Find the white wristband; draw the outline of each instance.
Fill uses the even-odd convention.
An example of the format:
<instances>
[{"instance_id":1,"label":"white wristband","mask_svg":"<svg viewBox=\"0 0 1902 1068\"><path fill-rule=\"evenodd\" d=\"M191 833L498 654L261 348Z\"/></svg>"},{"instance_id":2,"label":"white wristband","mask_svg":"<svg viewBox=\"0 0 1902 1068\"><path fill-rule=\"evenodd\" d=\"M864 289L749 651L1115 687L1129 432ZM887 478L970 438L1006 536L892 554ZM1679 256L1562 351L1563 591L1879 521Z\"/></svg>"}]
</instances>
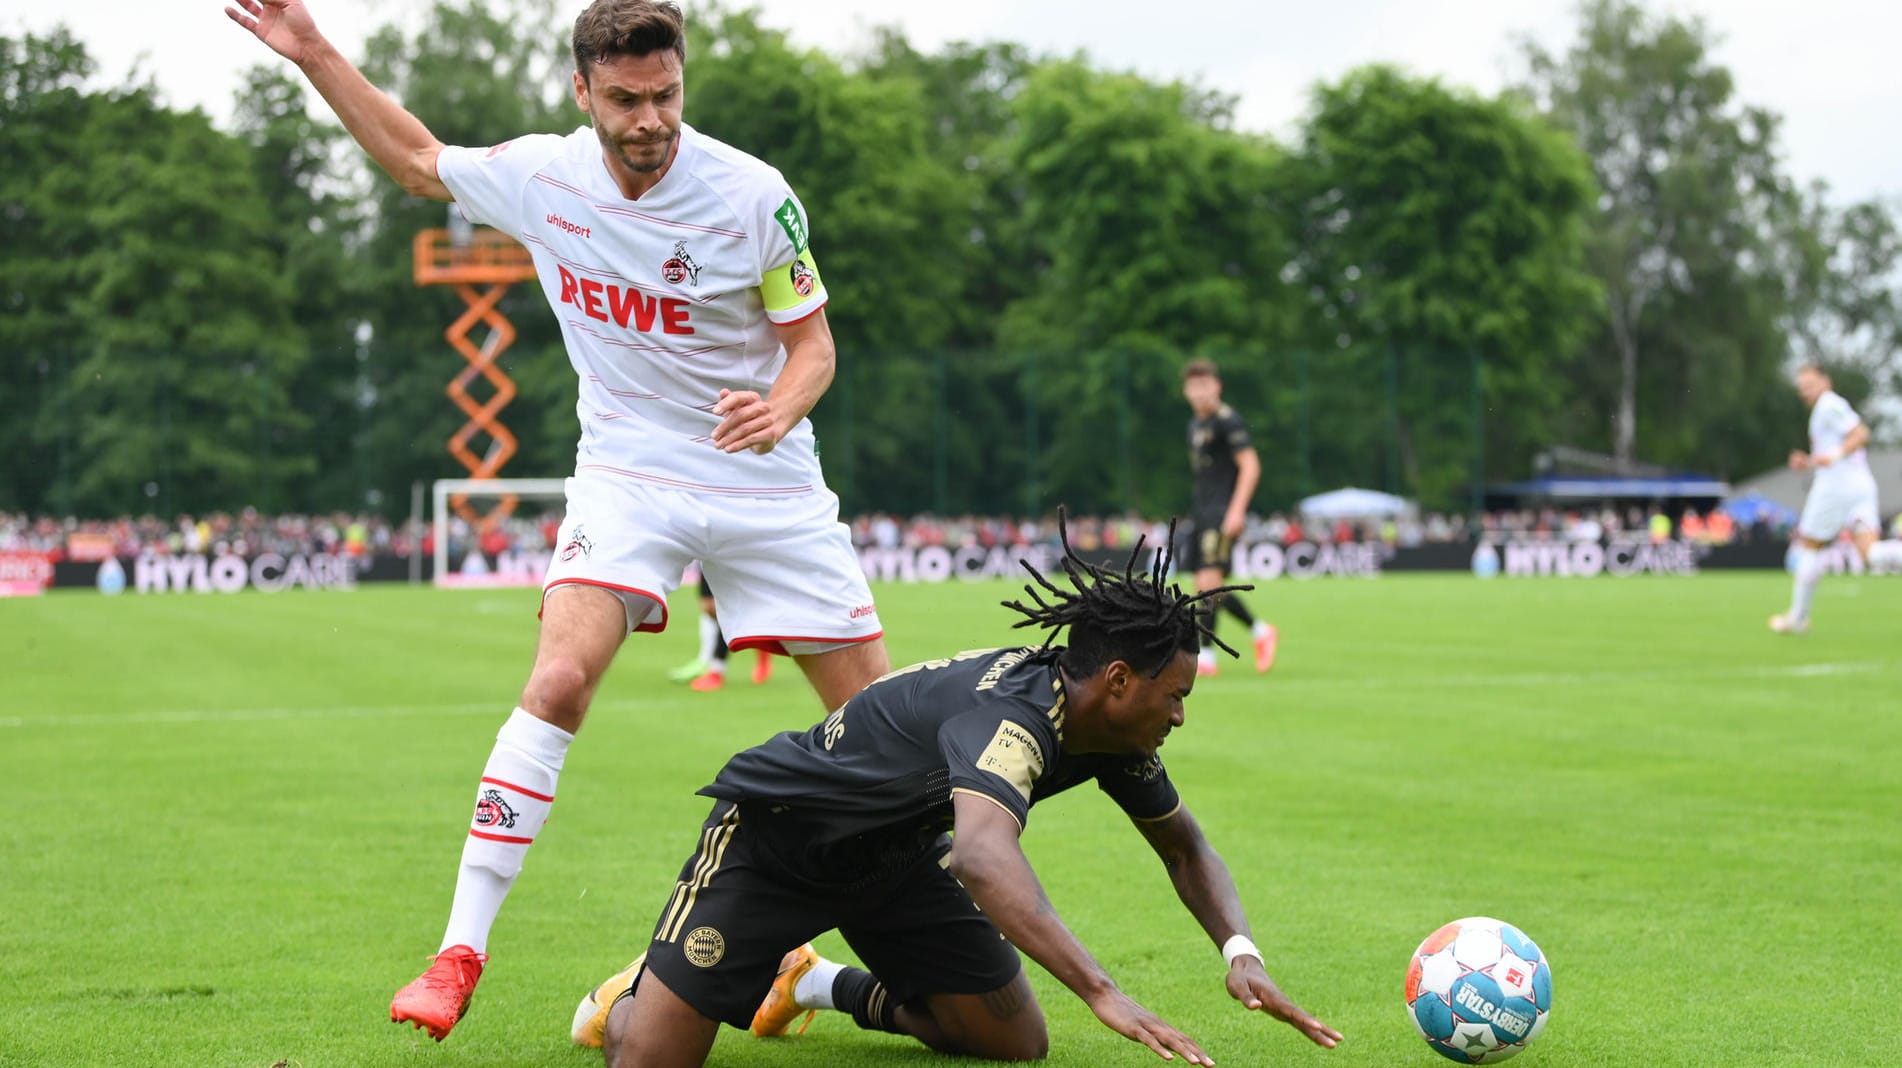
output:
<instances>
[{"instance_id":1,"label":"white wristband","mask_svg":"<svg viewBox=\"0 0 1902 1068\"><path fill-rule=\"evenodd\" d=\"M1265 964L1265 958L1257 946L1245 935L1237 934L1230 937L1224 944L1221 951L1226 965L1231 967L1238 956L1252 955Z\"/></svg>"}]
</instances>

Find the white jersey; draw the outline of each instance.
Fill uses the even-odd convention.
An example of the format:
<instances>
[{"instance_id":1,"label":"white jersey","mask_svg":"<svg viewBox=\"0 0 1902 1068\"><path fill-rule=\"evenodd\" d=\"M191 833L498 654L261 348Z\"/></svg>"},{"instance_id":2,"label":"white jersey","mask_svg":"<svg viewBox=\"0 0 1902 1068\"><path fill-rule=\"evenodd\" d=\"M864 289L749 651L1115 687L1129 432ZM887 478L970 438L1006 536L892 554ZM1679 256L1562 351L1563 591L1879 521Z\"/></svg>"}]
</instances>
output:
<instances>
[{"instance_id":1,"label":"white jersey","mask_svg":"<svg viewBox=\"0 0 1902 1068\"><path fill-rule=\"evenodd\" d=\"M589 126L567 135L530 135L490 148L445 148L438 157L437 172L467 218L507 233L528 247L579 379L577 471L637 480L693 492L748 496L791 496L824 489L811 423L803 418L769 454L723 452L710 441L719 420L711 411L722 388L768 394L787 358L772 325L794 323L821 311L828 297L808 248L804 210L779 172L760 160L682 125L675 157L659 183L636 200L624 198L605 165L601 143Z\"/></svg>"},{"instance_id":2,"label":"white jersey","mask_svg":"<svg viewBox=\"0 0 1902 1068\"><path fill-rule=\"evenodd\" d=\"M1850 432L1862 422L1846 400L1832 390L1823 392L1812 408L1808 428L1811 455L1839 450ZM1873 478L1865 450L1859 449L1827 466L1815 469L1817 487L1863 482Z\"/></svg>"}]
</instances>

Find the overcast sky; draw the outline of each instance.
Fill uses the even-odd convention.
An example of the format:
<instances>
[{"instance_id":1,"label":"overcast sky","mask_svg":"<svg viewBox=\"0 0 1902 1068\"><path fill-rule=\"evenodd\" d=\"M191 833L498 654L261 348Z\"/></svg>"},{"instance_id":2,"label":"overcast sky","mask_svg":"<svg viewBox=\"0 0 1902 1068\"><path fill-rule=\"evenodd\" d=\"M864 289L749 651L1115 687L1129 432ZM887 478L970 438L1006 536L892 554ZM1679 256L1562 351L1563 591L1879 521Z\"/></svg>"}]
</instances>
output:
<instances>
[{"instance_id":1,"label":"overcast sky","mask_svg":"<svg viewBox=\"0 0 1902 1068\"><path fill-rule=\"evenodd\" d=\"M1490 93L1517 73L1515 39L1523 34L1557 50L1575 36L1572 0L1234 0L970 0L935 4L912 0L752 0L768 25L786 29L799 41L838 54L863 46L871 25L898 25L921 51L955 40L1012 39L1041 52L1088 52L1100 65L1193 82L1237 95L1242 126L1285 135L1304 109L1308 87L1367 62L1384 61ZM1652 9L1703 17L1721 38L1715 56L1735 74L1740 98L1783 115L1782 147L1794 178L1827 180L1838 202L1874 196L1902 197L1902 139L1894 135L1902 106L1902 72L1894 51L1902 36L1902 6L1859 0L1659 0ZM64 19L99 62L102 76L121 79L136 63L153 75L173 107L200 106L223 123L240 70L269 54L224 17L222 0L97 0L73 5L37 0L0 0L0 35L45 30ZM426 0L309 0L321 27L354 58L375 26L426 10ZM696 0L684 0L691 24Z\"/></svg>"}]
</instances>

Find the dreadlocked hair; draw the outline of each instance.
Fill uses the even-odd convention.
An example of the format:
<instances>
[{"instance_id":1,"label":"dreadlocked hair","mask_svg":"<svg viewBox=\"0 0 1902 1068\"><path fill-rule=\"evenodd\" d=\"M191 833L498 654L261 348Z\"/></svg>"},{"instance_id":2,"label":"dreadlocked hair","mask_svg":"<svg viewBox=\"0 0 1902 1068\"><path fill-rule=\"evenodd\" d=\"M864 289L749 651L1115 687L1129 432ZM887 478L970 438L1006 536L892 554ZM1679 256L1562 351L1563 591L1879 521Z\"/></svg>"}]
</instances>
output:
<instances>
[{"instance_id":1,"label":"dreadlocked hair","mask_svg":"<svg viewBox=\"0 0 1902 1068\"><path fill-rule=\"evenodd\" d=\"M1239 654L1213 633L1213 610L1219 597L1229 592L1251 590L1251 585L1228 585L1187 595L1165 580L1174 554L1176 520L1170 522L1168 541L1147 569L1138 566L1148 539L1140 536L1121 572L1092 564L1078 557L1069 541L1065 513L1059 508L1058 523L1064 554L1061 563L1072 589L1066 589L1047 578L1026 560L1019 560L1035 581L1023 587L1034 605L1015 600L1001 603L1025 616L1013 628L1038 627L1049 631L1040 651L1050 651L1062 627L1069 627L1069 640L1061 655L1062 668L1074 675L1089 676L1118 659L1156 678L1178 652L1197 652L1204 637L1233 657Z\"/></svg>"}]
</instances>

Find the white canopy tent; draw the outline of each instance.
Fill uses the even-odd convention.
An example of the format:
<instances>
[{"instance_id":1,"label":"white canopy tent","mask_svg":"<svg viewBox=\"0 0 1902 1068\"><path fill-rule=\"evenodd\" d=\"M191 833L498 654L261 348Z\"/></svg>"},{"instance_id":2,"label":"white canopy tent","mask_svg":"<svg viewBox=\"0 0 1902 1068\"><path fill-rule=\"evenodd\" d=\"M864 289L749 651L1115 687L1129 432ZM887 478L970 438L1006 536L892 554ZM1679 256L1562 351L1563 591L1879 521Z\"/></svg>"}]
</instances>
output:
<instances>
[{"instance_id":1,"label":"white canopy tent","mask_svg":"<svg viewBox=\"0 0 1902 1068\"><path fill-rule=\"evenodd\" d=\"M1415 505L1404 498L1388 493L1353 487L1348 487L1305 498L1298 503L1296 510L1300 515L1328 519L1353 519L1395 517L1413 514Z\"/></svg>"}]
</instances>

